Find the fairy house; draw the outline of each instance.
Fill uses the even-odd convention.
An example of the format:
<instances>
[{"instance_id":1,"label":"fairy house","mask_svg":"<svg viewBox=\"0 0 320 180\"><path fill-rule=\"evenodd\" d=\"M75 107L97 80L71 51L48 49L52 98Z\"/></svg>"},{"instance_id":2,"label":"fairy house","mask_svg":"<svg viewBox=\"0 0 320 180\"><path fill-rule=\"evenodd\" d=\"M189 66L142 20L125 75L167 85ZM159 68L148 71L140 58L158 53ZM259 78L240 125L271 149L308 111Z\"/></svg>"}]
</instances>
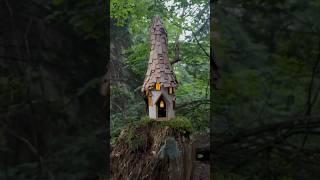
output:
<instances>
[{"instance_id":1,"label":"fairy house","mask_svg":"<svg viewBox=\"0 0 320 180\"><path fill-rule=\"evenodd\" d=\"M175 105L175 96L174 91L178 83L176 79L170 63L168 59L168 48L167 33L162 24L162 22L159 16L154 16L152 24L149 30L150 32L150 40L151 44L149 61L148 63L148 67L143 84L142 91L145 95L147 113L151 119L163 120L167 120L176 116L174 111Z\"/></svg>"}]
</instances>

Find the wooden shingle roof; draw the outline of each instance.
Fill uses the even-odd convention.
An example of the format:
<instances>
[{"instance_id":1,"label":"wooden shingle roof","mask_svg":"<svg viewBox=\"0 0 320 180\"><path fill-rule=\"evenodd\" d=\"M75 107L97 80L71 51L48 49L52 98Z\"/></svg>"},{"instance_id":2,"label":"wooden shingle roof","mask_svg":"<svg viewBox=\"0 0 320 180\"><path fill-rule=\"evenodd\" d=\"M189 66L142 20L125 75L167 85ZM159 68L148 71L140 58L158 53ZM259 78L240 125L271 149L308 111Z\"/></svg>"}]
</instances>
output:
<instances>
[{"instance_id":1,"label":"wooden shingle roof","mask_svg":"<svg viewBox=\"0 0 320 180\"><path fill-rule=\"evenodd\" d=\"M168 58L168 50L167 33L162 24L162 22L159 16L154 16L152 24L149 30L150 34L150 42L151 44L150 53L147 72L146 73L142 89L142 92L153 88L156 82L160 82L162 87L176 87L178 83L176 80L175 76Z\"/></svg>"}]
</instances>

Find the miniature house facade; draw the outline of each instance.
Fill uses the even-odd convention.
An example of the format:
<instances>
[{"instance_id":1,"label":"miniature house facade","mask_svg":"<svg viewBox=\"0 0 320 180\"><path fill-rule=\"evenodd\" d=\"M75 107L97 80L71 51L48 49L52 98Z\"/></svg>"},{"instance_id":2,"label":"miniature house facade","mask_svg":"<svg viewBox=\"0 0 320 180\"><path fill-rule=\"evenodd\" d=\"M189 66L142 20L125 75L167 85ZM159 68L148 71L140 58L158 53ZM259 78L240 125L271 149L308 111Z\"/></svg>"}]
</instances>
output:
<instances>
[{"instance_id":1,"label":"miniature house facade","mask_svg":"<svg viewBox=\"0 0 320 180\"><path fill-rule=\"evenodd\" d=\"M174 92L177 85L178 84L170 63L168 59L167 38L167 33L163 26L162 27L162 22L159 16L155 16L153 20L152 24L150 28L150 39L151 45L148 67L141 92L142 91L145 96L147 109L147 113L151 119L164 120L168 120L176 116L174 111L176 98Z\"/></svg>"}]
</instances>

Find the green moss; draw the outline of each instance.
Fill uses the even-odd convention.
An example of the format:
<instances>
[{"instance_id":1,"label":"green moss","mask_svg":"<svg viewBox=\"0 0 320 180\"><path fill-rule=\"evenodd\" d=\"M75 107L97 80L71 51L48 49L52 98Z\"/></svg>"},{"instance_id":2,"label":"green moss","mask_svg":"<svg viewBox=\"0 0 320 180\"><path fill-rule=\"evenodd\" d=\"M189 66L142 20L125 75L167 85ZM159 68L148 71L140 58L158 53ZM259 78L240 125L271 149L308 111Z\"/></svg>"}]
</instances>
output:
<instances>
[{"instance_id":1,"label":"green moss","mask_svg":"<svg viewBox=\"0 0 320 180\"><path fill-rule=\"evenodd\" d=\"M187 118L182 116L177 116L179 117L176 117L167 121L159 121L159 124L162 126L167 126L172 128L181 130L185 132L191 133L193 129L191 121Z\"/></svg>"},{"instance_id":2,"label":"green moss","mask_svg":"<svg viewBox=\"0 0 320 180\"><path fill-rule=\"evenodd\" d=\"M127 141L130 142L135 136L134 137L134 132L133 128L129 127L128 129L127 136Z\"/></svg>"},{"instance_id":3,"label":"green moss","mask_svg":"<svg viewBox=\"0 0 320 180\"><path fill-rule=\"evenodd\" d=\"M146 125L150 124L161 127L165 127L167 126L175 129L180 130L185 133L190 133L193 131L193 127L191 122L190 119L187 118L182 116L178 116L174 118L169 120L159 121L154 120L149 118L148 116L143 116L145 117L142 117L140 122L139 123L140 127L142 125Z\"/></svg>"},{"instance_id":4,"label":"green moss","mask_svg":"<svg viewBox=\"0 0 320 180\"><path fill-rule=\"evenodd\" d=\"M140 119L142 120L138 123L141 125L145 125L150 123L151 122L153 121L147 116L144 116Z\"/></svg>"}]
</instances>

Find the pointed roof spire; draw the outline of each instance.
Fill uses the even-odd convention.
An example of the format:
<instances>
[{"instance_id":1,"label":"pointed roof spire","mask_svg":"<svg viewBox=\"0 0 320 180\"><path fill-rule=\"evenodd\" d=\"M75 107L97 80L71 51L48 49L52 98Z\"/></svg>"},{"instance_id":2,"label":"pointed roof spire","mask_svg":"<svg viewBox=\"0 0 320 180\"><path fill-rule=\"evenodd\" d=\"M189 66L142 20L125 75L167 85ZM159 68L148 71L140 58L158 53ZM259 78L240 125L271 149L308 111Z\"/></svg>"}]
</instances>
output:
<instances>
[{"instance_id":1,"label":"pointed roof spire","mask_svg":"<svg viewBox=\"0 0 320 180\"><path fill-rule=\"evenodd\" d=\"M149 58L148 67L142 89L142 92L149 89L153 88L155 83L158 82L164 87L176 87L178 83L176 80L174 73L172 69L171 64L168 59L168 50L167 33L162 24L161 18L158 15L153 18L152 24L149 30L150 34L150 41L151 45Z\"/></svg>"}]
</instances>

